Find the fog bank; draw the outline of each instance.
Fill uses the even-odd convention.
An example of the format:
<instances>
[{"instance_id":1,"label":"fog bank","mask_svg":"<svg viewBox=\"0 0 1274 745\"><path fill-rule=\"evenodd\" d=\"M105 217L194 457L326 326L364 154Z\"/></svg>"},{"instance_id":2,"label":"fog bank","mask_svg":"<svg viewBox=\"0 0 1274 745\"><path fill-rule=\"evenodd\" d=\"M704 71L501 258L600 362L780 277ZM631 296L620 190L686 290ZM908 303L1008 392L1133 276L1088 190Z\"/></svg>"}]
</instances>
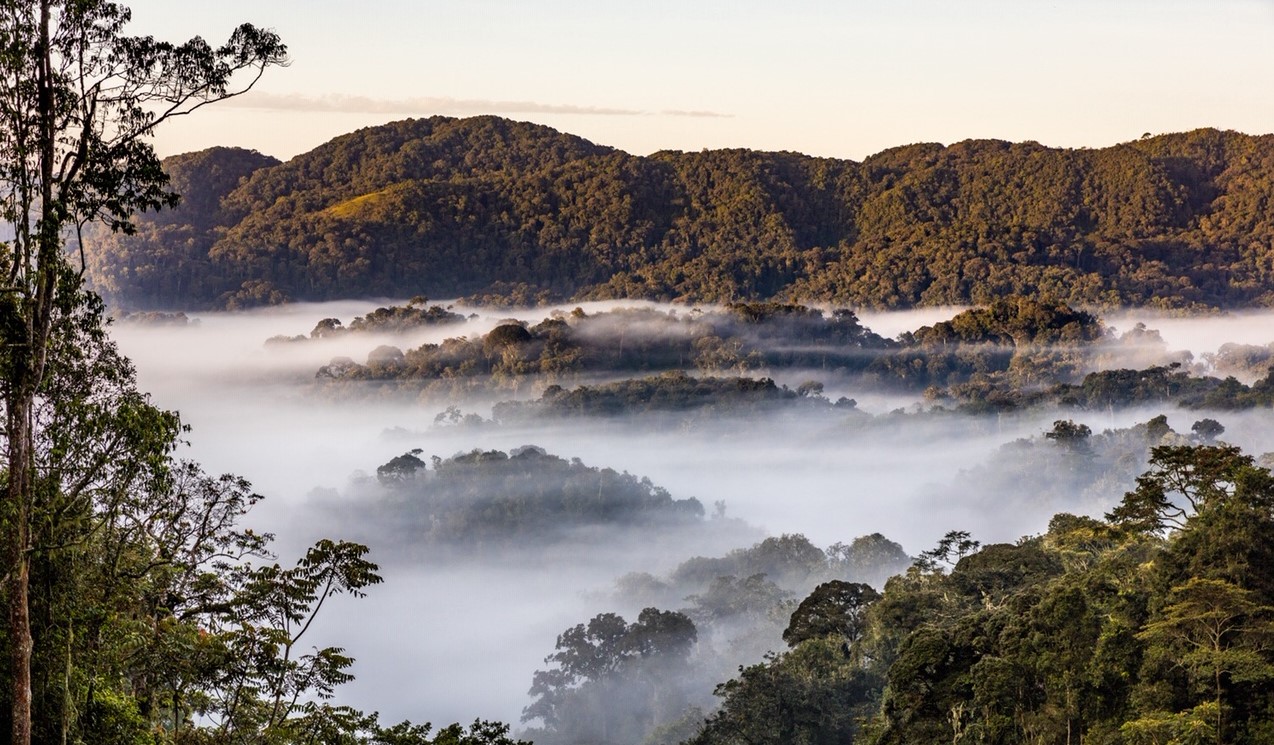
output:
<instances>
[{"instance_id":1,"label":"fog bank","mask_svg":"<svg viewBox=\"0 0 1274 745\"><path fill-rule=\"evenodd\" d=\"M457 307L454 312L478 315L465 324L420 330L405 338L371 334L266 346L272 335L305 335L323 318L349 319L375 309L371 302L296 305L244 314L203 314L193 326L117 325L111 333L137 366L140 387L160 406L178 410L191 427L189 454L211 472L233 472L248 478L267 499L247 521L278 534L277 549L287 561L311 541L344 527L361 536L358 525L334 526L319 519L314 500L352 494L351 484L374 477L377 467L412 449L443 458L475 449L509 451L532 443L564 458L647 478L679 499L696 497L711 514L722 501L726 516L746 522L760 534L802 533L820 548L879 531L915 556L951 530L966 530L983 543L1009 541L1044 530L1049 517L1059 510L1101 515L1116 492L1056 495L1027 479L994 477L1009 457L1001 449L1018 439L1043 437L1057 419L1076 419L1095 430L1127 428L1166 412L1171 428L1188 435L1192 422L1211 415L1226 426L1225 438L1254 454L1274 450L1269 412L1109 411L1038 410L994 417L887 415L897 407L914 412L920 399L861 391L849 380L829 380L828 395L857 398L861 411L809 420L798 416L740 417L661 427L615 419L548 420L504 426L438 426L435 417L452 405L487 416L496 399L538 395L538 389L459 398L404 394L339 397L314 386L314 371L337 355L361 360L380 344L411 345L488 332L509 314ZM618 576L631 572L665 573L692 555L715 555L741 545L663 545L644 551L639 537L560 551L537 567L475 554L470 560L404 565L384 560L386 581L360 600L341 599L316 630L316 644L339 644L355 657L357 681L341 690L340 700L381 712L387 720L471 721L478 717L517 721L532 677L562 630L610 608L602 601ZM1269 314L1174 320L1129 312L1109 321L1124 331L1139 320L1160 331L1168 346L1201 355L1227 341L1270 342ZM956 310L938 309L896 314L863 313L863 324L886 337L953 316ZM661 307L650 303L589 303L586 313L619 306ZM518 311L518 319L544 319L553 309ZM374 561L385 548L368 539Z\"/></svg>"}]
</instances>

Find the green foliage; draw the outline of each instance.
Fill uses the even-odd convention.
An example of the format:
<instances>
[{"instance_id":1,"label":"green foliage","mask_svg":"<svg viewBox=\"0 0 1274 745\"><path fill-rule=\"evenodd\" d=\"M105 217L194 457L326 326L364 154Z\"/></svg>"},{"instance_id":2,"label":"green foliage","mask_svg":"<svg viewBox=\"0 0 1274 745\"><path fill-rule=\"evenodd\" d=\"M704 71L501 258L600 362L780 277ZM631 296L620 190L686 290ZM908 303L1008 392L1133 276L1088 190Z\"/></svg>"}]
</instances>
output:
<instances>
[{"instance_id":1,"label":"green foliage","mask_svg":"<svg viewBox=\"0 0 1274 745\"><path fill-rule=\"evenodd\" d=\"M967 531L949 531L934 548L921 553L916 562L916 566L923 571L938 571L941 565L953 567L967 555L974 551L980 546L980 542L972 539Z\"/></svg>"},{"instance_id":2,"label":"green foliage","mask_svg":"<svg viewBox=\"0 0 1274 745\"><path fill-rule=\"evenodd\" d=\"M882 588L888 578L903 572L912 564L913 560L898 543L890 540L879 532L855 538L850 544L836 543L826 549L829 561L840 576Z\"/></svg>"},{"instance_id":3,"label":"green foliage","mask_svg":"<svg viewBox=\"0 0 1274 745\"><path fill-rule=\"evenodd\" d=\"M440 730L432 740L428 741L429 745L531 745L529 741L515 740L508 737L510 727L505 723L476 720L467 729L458 724L453 724ZM408 745L408 741L390 736L383 732L378 734L372 745ZM421 745L425 745L423 739Z\"/></svg>"},{"instance_id":4,"label":"green foliage","mask_svg":"<svg viewBox=\"0 0 1274 745\"><path fill-rule=\"evenodd\" d=\"M969 742L1013 744L1025 742L1178 743L1263 743L1268 738L1268 713L1274 701L1267 682L1274 677L1274 563L1268 547L1274 543L1274 476L1231 447L1164 447L1153 448L1150 466L1114 522L1070 515L1056 515L1043 536L979 548L965 533L951 532L910 571L890 580L883 594L860 616L861 634L831 670L825 665L841 638L823 634L799 643L792 652L746 670L720 690L726 700L692 743L863 741L868 743ZM846 692L843 682L856 676L861 685L837 703L800 716L799 701L815 692ZM797 655L808 645L825 644L824 662ZM859 713L862 724L830 721L830 714ZM820 606L826 584L801 605ZM1175 520L1172 532L1161 531L1164 518Z\"/></svg>"},{"instance_id":5,"label":"green foliage","mask_svg":"<svg viewBox=\"0 0 1274 745\"><path fill-rule=\"evenodd\" d=\"M174 455L185 431L176 414L158 409L136 387L133 369L104 335L101 300L82 286L90 254L81 234L144 233L136 251L106 239L90 243L118 249L115 265L93 256L107 290L156 281L161 302L205 291L211 236L233 223L223 199L251 172L277 162L254 153L223 149L173 160L166 175L149 143L157 125L250 89L266 68L286 63L286 49L276 33L243 23L218 47L197 36L180 45L125 33L132 12L108 0L13 0L0 13L0 272L5 278L0 309L0 404L3 408L0 520L0 553L3 557L0 710L7 742L119 744L361 742L390 733L397 742L423 742L427 729L405 725L387 733L376 726L376 716L322 703L349 677L350 658L334 646L305 653L297 646L326 600L338 593L358 594L380 580L362 545L321 540L291 569L269 563L268 537L238 525L258 497L243 478L210 476ZM507 727L478 723L468 732L449 727L441 741L507 743ZM243 299L273 299L281 294L268 282L254 278L239 285ZM171 186L191 191L185 212L138 220L139 213L178 205Z\"/></svg>"},{"instance_id":6,"label":"green foliage","mask_svg":"<svg viewBox=\"0 0 1274 745\"><path fill-rule=\"evenodd\" d=\"M1153 531L1184 527L1187 520L1205 508L1215 505L1233 496L1245 473L1251 473L1254 461L1234 446L1193 447L1189 446L1160 446L1152 449L1152 470L1137 479L1137 489L1126 495L1122 503L1107 516L1110 520L1136 530Z\"/></svg>"},{"instance_id":7,"label":"green foliage","mask_svg":"<svg viewBox=\"0 0 1274 745\"><path fill-rule=\"evenodd\" d=\"M962 312L951 319L901 335L902 348L875 358L868 371L887 379L905 380L912 388L965 383L973 379L1007 381L1018 389L1074 379L1086 364L1085 351L1101 341L1104 333L1101 323L1094 317L1058 302L1039 301L1028 297L1014 296L994 300L985 306Z\"/></svg>"},{"instance_id":8,"label":"green foliage","mask_svg":"<svg viewBox=\"0 0 1274 745\"><path fill-rule=\"evenodd\" d=\"M176 435L177 417L155 409L133 388L131 369L102 338L100 302L83 292L84 252L77 272L65 240L94 222L112 231L133 232L135 212L174 206L178 201L149 142L158 124L246 90L266 68L286 61L286 49L276 34L244 23L218 48L197 37L181 45L125 34L131 11L106 0L17 0L5 4L0 23L0 177L0 274L5 277L0 313L0 401L3 405L4 496L0 501L0 553L3 557L4 657L9 664L0 674L0 699L12 743L68 741L93 732L82 715L94 712L107 722L106 736L127 739L135 728L128 702L112 702L108 690L124 689L111 664L131 658L118 643L94 660L117 598L92 586L99 563L112 563L99 545L136 526L115 523L146 512L135 495L164 492L167 460ZM122 542L143 555L154 548L145 537ZM106 573L108 591L120 585L119 560ZM138 703L137 715L148 718L149 706ZM249 76L245 86L235 79L241 71ZM134 580L149 579L152 572L143 570Z\"/></svg>"},{"instance_id":9,"label":"green foliage","mask_svg":"<svg viewBox=\"0 0 1274 745\"><path fill-rule=\"evenodd\" d=\"M1191 427L1197 438L1205 443L1211 443L1225 431L1225 427L1219 421L1209 418L1205 418L1195 422Z\"/></svg>"},{"instance_id":10,"label":"green foliage","mask_svg":"<svg viewBox=\"0 0 1274 745\"><path fill-rule=\"evenodd\" d=\"M1269 303L1264 246L1274 223L1262 216L1274 160L1272 139L1205 129L1100 149L1067 150L986 140L892 148L858 163L793 154L730 150L635 157L542 127L485 116L461 120L437 117L397 122L344 135L283 165L224 148L165 161L174 179L190 179L190 198L172 222L139 219L141 237L102 247L88 246L95 281L118 302L151 307L182 300L194 307L265 302L281 296L317 300L350 296L474 295L489 301L524 306L548 297L683 299L698 302L791 299L877 307L979 303L1013 293L1088 305L1233 306ZM203 183L186 174L218 173Z\"/></svg>"},{"instance_id":11,"label":"green foliage","mask_svg":"<svg viewBox=\"0 0 1274 745\"><path fill-rule=\"evenodd\" d=\"M182 196L182 201L170 210L137 216L135 233L124 234L91 227L84 236L85 254L94 289L105 296L115 298L136 296L142 293L149 297L148 307L169 308L182 306L186 297L221 290L210 275L211 265L208 256L217 234L235 221L234 215L221 209L221 200L257 169L278 165L281 161L250 150L218 147L165 159L162 165L171 189Z\"/></svg>"},{"instance_id":12,"label":"green foliage","mask_svg":"<svg viewBox=\"0 0 1274 745\"><path fill-rule=\"evenodd\" d=\"M1024 366L1020 371L1027 372L1040 383L1053 383L1046 389L1033 388L1011 375L987 376L974 372L967 383L958 382L942 393L958 401L958 409L966 413L978 413L990 410L1006 411L1050 404L1094 410L1170 404L1189 409L1219 411L1274 407L1274 374L1246 384L1233 377L1222 379L1207 375L1195 374L1176 361L1165 365L1155 365L1139 370L1125 368L1100 370L1087 373L1079 380L1057 368ZM1071 369L1078 370L1085 365L1084 356L1072 354ZM1221 433L1211 430L1213 438Z\"/></svg>"},{"instance_id":13,"label":"green foliage","mask_svg":"<svg viewBox=\"0 0 1274 745\"><path fill-rule=\"evenodd\" d=\"M101 331L100 304L87 297L71 315L59 319L50 347L51 371L41 390L38 460L42 506L32 539L40 547L31 560L33 653L33 736L38 739L115 743L218 742L300 742L316 735L326 742L354 742L370 731L362 714L324 703L349 676L350 658L339 648L307 649L301 645L313 620L333 594L359 595L380 580L362 545L321 540L291 568L267 561L270 537L243 527L240 521L260 498L241 477L205 475L196 464L176 460L174 451L184 430L176 414L155 408L135 387L133 369ZM0 675L7 683L12 672L6 667ZM11 590L0 593L7 604Z\"/></svg>"},{"instance_id":14,"label":"green foliage","mask_svg":"<svg viewBox=\"0 0 1274 745\"><path fill-rule=\"evenodd\" d=\"M791 593L766 578L765 574L758 573L743 577L737 577L733 575L721 575L710 580L703 592L684 598L693 605L686 612L703 627L722 621L734 621L744 618L763 625L766 618L783 605Z\"/></svg>"},{"instance_id":15,"label":"green foliage","mask_svg":"<svg viewBox=\"0 0 1274 745\"><path fill-rule=\"evenodd\" d=\"M260 498L245 480L229 475L214 477L173 455L184 429L176 415L156 408L136 390L132 367L101 332L100 305L87 298L72 316L61 319L50 350L53 373L44 383L39 414L42 426L38 456L43 504L57 515L42 513L33 538L41 548L31 562L32 592L34 737L40 740L143 744L218 742L371 742L376 730L362 713L324 703L349 679L352 660L340 647L304 648L305 633L325 603L336 594L360 595L380 579L361 544L320 540L291 568L268 561L269 536L241 526L242 519ZM444 739L439 742L508 743L479 729L469 740Z\"/></svg>"},{"instance_id":16,"label":"green foliage","mask_svg":"<svg viewBox=\"0 0 1274 745\"><path fill-rule=\"evenodd\" d=\"M781 637L792 648L806 640L830 636L841 639L847 644L858 640L861 636L867 608L881 596L870 585L834 580L820 585L798 605Z\"/></svg>"},{"instance_id":17,"label":"green foliage","mask_svg":"<svg viewBox=\"0 0 1274 745\"><path fill-rule=\"evenodd\" d=\"M503 402L493 406L493 417L503 423L512 423L531 417L628 416L659 412L672 413L698 412L701 417L730 413L762 412L793 404L800 396L787 388L778 386L769 378L758 379L739 377L692 376L676 371L653 376L598 385L583 385L569 391L553 388L547 389L537 402Z\"/></svg>"},{"instance_id":18,"label":"green foliage","mask_svg":"<svg viewBox=\"0 0 1274 745\"><path fill-rule=\"evenodd\" d=\"M141 715L135 698L109 689L96 690L84 714L85 721L89 724L88 730L92 733L93 741L102 745L155 745L158 741L151 730L150 723Z\"/></svg>"},{"instance_id":19,"label":"green foliage","mask_svg":"<svg viewBox=\"0 0 1274 745\"><path fill-rule=\"evenodd\" d=\"M772 657L766 662L741 669L738 677L718 687L717 694L723 698L721 708L706 721L701 733L687 741L687 745L713 745L717 743L755 743L759 745L784 745L791 743L814 745L853 742L860 728L862 718L870 712L878 683L851 662L841 650L841 641L826 637L816 637L802 642L789 652Z\"/></svg>"},{"instance_id":20,"label":"green foliage","mask_svg":"<svg viewBox=\"0 0 1274 745\"><path fill-rule=\"evenodd\" d=\"M527 385L544 384L541 399L497 404L494 419L510 421L533 416L597 416L656 412L682 414L689 422L724 410L741 411L781 407L836 416L855 409L856 401L843 397L833 402L824 397L822 380L806 380L793 390L773 383L771 376L822 370L833 378L853 377L859 385L922 392L934 410L978 414L1050 405L1092 410L1171 403L1190 408L1243 409L1274 405L1274 376L1247 383L1197 374L1201 367L1182 364L1188 353L1170 352L1161 340L1147 353L1144 327L1118 335L1091 316L1061 304L1011 296L957 315L950 321L920 328L889 342L862 326L850 310L823 312L798 305L736 303L723 310L660 311L649 309L619 309L592 314L555 312L538 324L510 319L482 337L457 336L404 351L392 346L377 347L363 365L340 356L316 372L319 381L375 382L364 387L324 385L341 394L400 389L458 394L491 387L517 391ZM323 319L309 335L321 339L347 333L337 319ZM1131 357L1165 361L1140 370L1098 368ZM1076 454L1084 450L1082 432L1058 431L1053 438ZM440 323L462 323L458 316L433 305L426 314ZM381 308L372 315L392 319L418 312L409 308ZM272 341L308 341L299 337L275 337ZM570 381L591 381L570 389Z\"/></svg>"},{"instance_id":21,"label":"green foliage","mask_svg":"<svg viewBox=\"0 0 1274 745\"><path fill-rule=\"evenodd\" d=\"M1205 702L1189 710L1175 713L1156 712L1135 720L1127 722L1120 727L1120 731L1128 745L1205 745L1216 741L1217 733L1215 723L1219 712L1215 702Z\"/></svg>"},{"instance_id":22,"label":"green foliage","mask_svg":"<svg viewBox=\"0 0 1274 745\"><path fill-rule=\"evenodd\" d=\"M705 583L717 577L730 575L744 577L758 574L765 575L781 584L801 584L812 578L820 578L829 571L829 557L802 534L783 534L777 537L769 537L749 548L735 549L722 558L694 557L683 562L672 573L673 581Z\"/></svg>"},{"instance_id":23,"label":"green foliage","mask_svg":"<svg viewBox=\"0 0 1274 745\"><path fill-rule=\"evenodd\" d=\"M392 458L389 462L377 467L377 479L382 484L388 486L409 481L415 478L419 472L427 467L424 461L417 456L423 451L417 448L409 452Z\"/></svg>"},{"instance_id":24,"label":"green foliage","mask_svg":"<svg viewBox=\"0 0 1274 745\"><path fill-rule=\"evenodd\" d=\"M1059 420L1054 422L1054 426L1052 431L1045 433L1046 438L1069 450L1078 450L1085 449L1092 434L1091 428L1083 424L1077 424L1071 420Z\"/></svg>"}]
</instances>

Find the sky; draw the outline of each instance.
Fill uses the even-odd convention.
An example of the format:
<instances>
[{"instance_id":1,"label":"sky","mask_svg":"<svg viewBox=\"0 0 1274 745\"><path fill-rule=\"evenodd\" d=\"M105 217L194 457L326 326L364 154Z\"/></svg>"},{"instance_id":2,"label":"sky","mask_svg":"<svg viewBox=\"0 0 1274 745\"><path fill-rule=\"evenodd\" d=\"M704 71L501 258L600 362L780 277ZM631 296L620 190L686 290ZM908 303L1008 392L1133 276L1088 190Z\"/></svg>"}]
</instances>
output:
<instances>
[{"instance_id":1,"label":"sky","mask_svg":"<svg viewBox=\"0 0 1274 745\"><path fill-rule=\"evenodd\" d=\"M410 117L494 114L546 125L633 153L742 147L858 160L891 146L981 138L1032 140L1057 147L1102 147L1154 134L1209 126L1255 134L1274 132L1274 0L873 0L792 0L782 3L747 0L373 0L220 0L215 3L126 0L135 13L129 31L178 42L198 34L216 44L243 21L277 30L289 48L290 66L271 70L250 93L165 125L154 142L162 156L220 145L248 147L286 160L347 131Z\"/></svg>"}]
</instances>

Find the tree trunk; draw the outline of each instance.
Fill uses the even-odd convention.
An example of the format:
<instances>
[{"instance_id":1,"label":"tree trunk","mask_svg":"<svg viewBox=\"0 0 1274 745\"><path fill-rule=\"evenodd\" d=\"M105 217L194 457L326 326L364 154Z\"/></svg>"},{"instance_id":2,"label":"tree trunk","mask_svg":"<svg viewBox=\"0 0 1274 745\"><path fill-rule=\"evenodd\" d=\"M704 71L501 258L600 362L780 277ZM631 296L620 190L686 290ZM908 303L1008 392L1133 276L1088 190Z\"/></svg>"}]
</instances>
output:
<instances>
[{"instance_id":1,"label":"tree trunk","mask_svg":"<svg viewBox=\"0 0 1274 745\"><path fill-rule=\"evenodd\" d=\"M39 382L43 376L60 253L61 206L56 202L53 183L56 138L50 34L51 20L51 0L41 0L37 79L38 100L37 104L39 157L40 222L35 226L34 255L27 253L28 266L22 270L24 295L18 298L25 323L25 339L10 339L11 387L7 397L8 451L7 517L12 521L5 528L9 539L5 557L11 569L8 618L11 649L12 745L31 745L32 703L31 668L33 647L29 601L31 521L35 492L33 415Z\"/></svg>"},{"instance_id":2,"label":"tree trunk","mask_svg":"<svg viewBox=\"0 0 1274 745\"><path fill-rule=\"evenodd\" d=\"M8 403L8 481L6 493L6 516L10 522L6 529L5 561L10 568L8 630L10 636L12 735L12 745L29 745L31 738L32 693L31 674L32 639L29 612L29 557L27 551L29 536L29 509L31 448L30 425L31 400L25 395L25 385L18 381L16 394Z\"/></svg>"},{"instance_id":3,"label":"tree trunk","mask_svg":"<svg viewBox=\"0 0 1274 745\"><path fill-rule=\"evenodd\" d=\"M1216 730L1215 737L1217 745L1221 745L1223 741L1222 732L1222 727L1223 723L1221 706L1222 698L1222 683L1221 678L1222 672L1218 666L1214 671L1215 683L1215 701L1217 710L1216 715ZM1219 644L1218 645L1218 654L1220 653Z\"/></svg>"}]
</instances>

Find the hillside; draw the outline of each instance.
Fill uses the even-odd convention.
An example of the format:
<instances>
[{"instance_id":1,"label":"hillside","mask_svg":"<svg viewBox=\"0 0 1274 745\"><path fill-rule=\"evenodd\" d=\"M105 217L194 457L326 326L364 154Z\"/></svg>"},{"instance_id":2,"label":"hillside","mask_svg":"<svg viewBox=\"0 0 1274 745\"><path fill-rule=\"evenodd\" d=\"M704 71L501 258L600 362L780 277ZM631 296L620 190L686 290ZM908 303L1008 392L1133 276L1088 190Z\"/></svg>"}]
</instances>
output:
<instances>
[{"instance_id":1,"label":"hillside","mask_svg":"<svg viewBox=\"0 0 1274 745\"><path fill-rule=\"evenodd\" d=\"M255 153L220 148L164 161L185 201L176 213L140 217L138 236L95 236L86 244L91 282L111 301L132 308L239 307L288 299L317 300L363 296L483 296L498 301L618 297L704 301L771 299L884 307L980 302L1009 293L1046 296L1074 304L1234 307L1274 305L1274 230L1268 201L1274 190L1274 138L1207 129L1152 137L1107 148L1071 150L989 140L892 148L859 162L744 150L663 152L640 158L544 127L492 117L457 119L435 117L358 130L282 164Z\"/></svg>"}]
</instances>

